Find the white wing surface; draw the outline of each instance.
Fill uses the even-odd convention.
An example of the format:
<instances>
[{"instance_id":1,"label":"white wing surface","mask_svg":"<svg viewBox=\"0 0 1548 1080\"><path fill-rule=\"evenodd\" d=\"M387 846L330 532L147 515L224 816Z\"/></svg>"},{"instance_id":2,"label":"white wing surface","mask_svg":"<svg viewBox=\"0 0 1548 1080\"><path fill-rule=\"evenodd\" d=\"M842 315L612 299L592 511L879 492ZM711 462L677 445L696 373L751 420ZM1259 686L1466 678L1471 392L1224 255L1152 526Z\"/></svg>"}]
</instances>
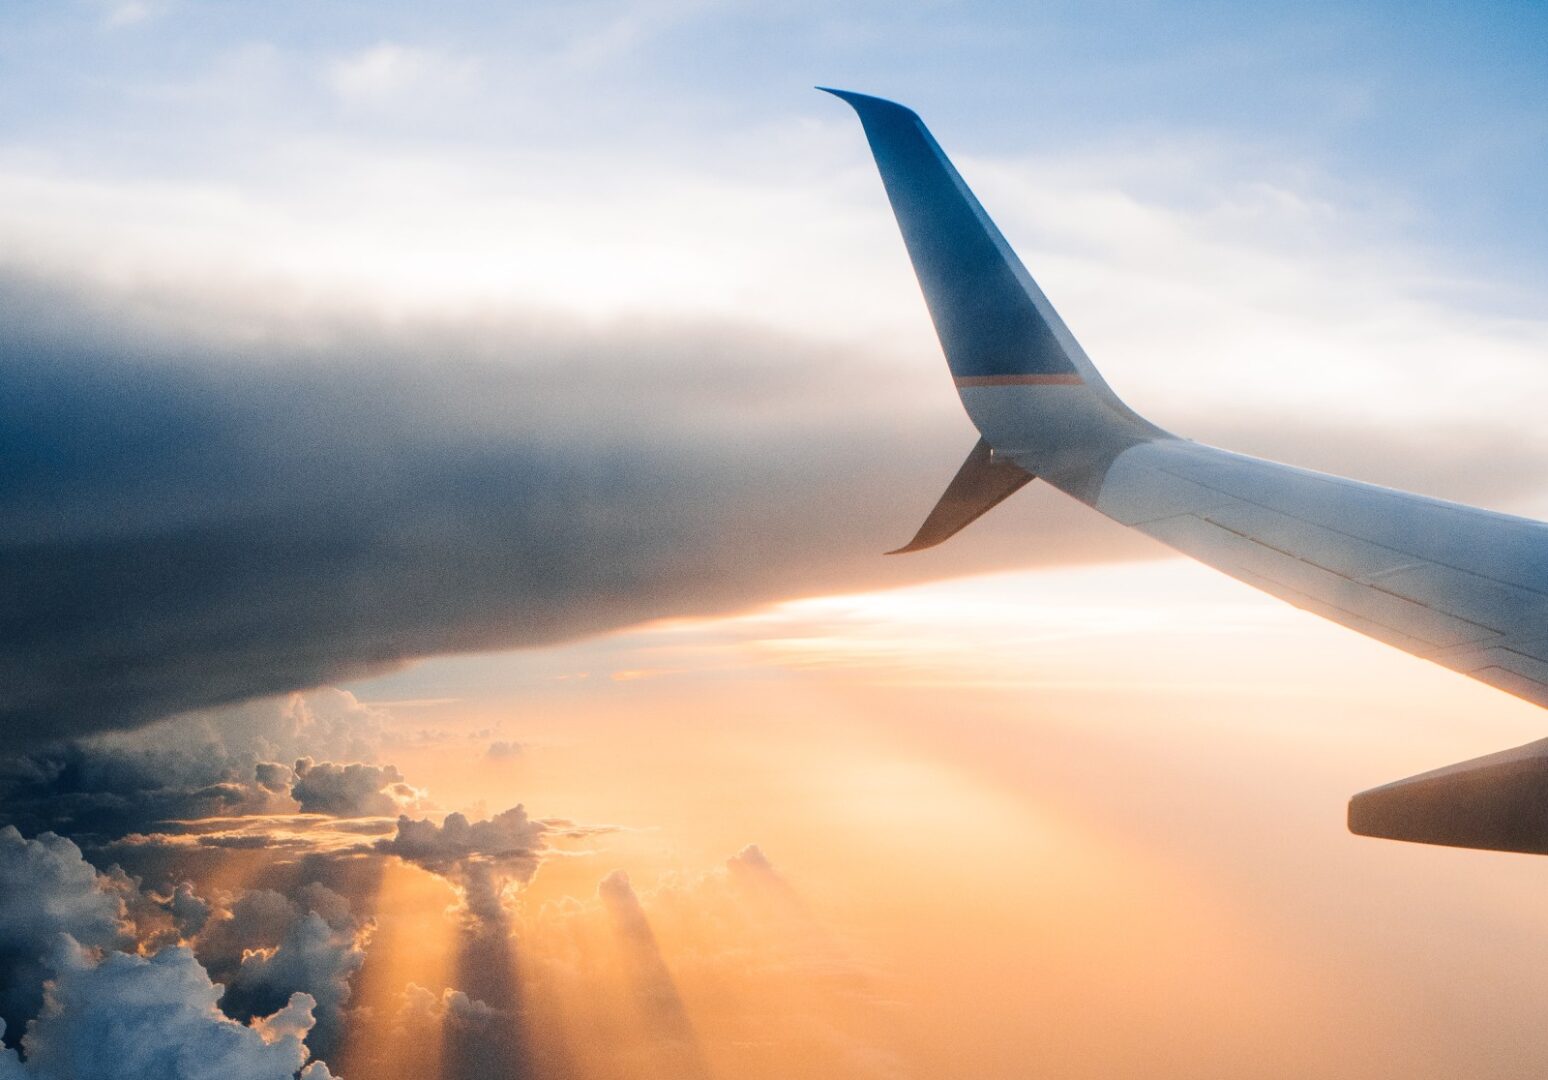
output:
<instances>
[{"instance_id":1,"label":"white wing surface","mask_svg":"<svg viewBox=\"0 0 1548 1080\"><path fill-rule=\"evenodd\" d=\"M1099 510L1195 558L1293 604L1548 707L1548 596L1541 590L1548 581L1548 525L1271 463L1172 438L1137 446L1119 455L1108 469L1096 503Z\"/></svg>"},{"instance_id":2,"label":"white wing surface","mask_svg":"<svg viewBox=\"0 0 1548 1080\"><path fill-rule=\"evenodd\" d=\"M860 116L962 401L982 437L924 530L903 552L938 544L1035 476L1178 551L1304 609L1548 708L1548 525L1235 454L1174 436L1134 413L1109 388L917 115L896 103L843 91L830 91L850 103ZM1548 853L1548 745L1546 741L1365 792L1350 802L1350 827L1365 834L1434 843Z\"/></svg>"}]
</instances>

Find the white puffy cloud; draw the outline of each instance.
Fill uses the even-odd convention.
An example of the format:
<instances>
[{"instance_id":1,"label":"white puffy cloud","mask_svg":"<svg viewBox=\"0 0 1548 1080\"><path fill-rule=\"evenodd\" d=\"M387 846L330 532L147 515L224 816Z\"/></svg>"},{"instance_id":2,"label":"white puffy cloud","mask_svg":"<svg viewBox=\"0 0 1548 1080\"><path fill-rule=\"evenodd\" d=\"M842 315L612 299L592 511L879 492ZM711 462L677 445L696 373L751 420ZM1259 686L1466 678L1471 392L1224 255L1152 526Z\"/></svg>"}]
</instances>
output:
<instances>
[{"instance_id":1,"label":"white puffy cloud","mask_svg":"<svg viewBox=\"0 0 1548 1080\"><path fill-rule=\"evenodd\" d=\"M50 983L47 1006L25 1035L26 1064L16 1076L28 1080L291 1080L308 1059L304 1038L311 1027L312 1001L304 994L293 995L270 1024L245 1025L225 1017L216 1006L220 991L187 947L173 947L148 958L110 950L97 961L74 942L63 938L52 960L57 974Z\"/></svg>"},{"instance_id":2,"label":"white puffy cloud","mask_svg":"<svg viewBox=\"0 0 1548 1080\"><path fill-rule=\"evenodd\" d=\"M273 1014L297 993L305 993L317 1017L307 1043L321 1057L334 1050L343 1031L343 1011L351 995L350 980L364 962L364 933L344 896L316 882L299 887L289 896L270 889L249 890L211 918L206 931L195 941L196 954L215 980L226 985L218 1004L226 1015L243 1022Z\"/></svg>"},{"instance_id":3,"label":"white puffy cloud","mask_svg":"<svg viewBox=\"0 0 1548 1080\"><path fill-rule=\"evenodd\" d=\"M381 715L343 690L323 688L186 715L130 733L110 733L0 760L0 800L9 821L27 830L68 825L70 837L87 848L135 832L154 833L166 822L209 818L294 813L300 807L290 793L297 776L287 760L372 763L385 742ZM329 786L328 770L348 768L330 764L305 791L310 799L354 813L346 787ZM343 779L368 783L375 765L363 764ZM379 812L394 815L405 805L390 796L402 793L391 789ZM382 785L403 780L393 770Z\"/></svg>"},{"instance_id":4,"label":"white puffy cloud","mask_svg":"<svg viewBox=\"0 0 1548 1080\"><path fill-rule=\"evenodd\" d=\"M273 1012L278 1004L305 993L314 1003L317 1021L308 1043L313 1051L324 1057L337 1046L343 1032L343 1008L351 996L350 979L364 962L364 953L354 933L336 930L315 910L295 919L274 948L250 950L243 957L220 1000L222 1011L238 1019L255 1018Z\"/></svg>"},{"instance_id":5,"label":"white puffy cloud","mask_svg":"<svg viewBox=\"0 0 1548 1080\"><path fill-rule=\"evenodd\" d=\"M0 951L49 939L58 933L67 933L86 945L111 945L122 934L123 900L83 858L79 847L70 840L48 832L28 841L13 825L0 828Z\"/></svg>"},{"instance_id":6,"label":"white puffy cloud","mask_svg":"<svg viewBox=\"0 0 1548 1080\"><path fill-rule=\"evenodd\" d=\"M68 935L88 947L111 947L125 940L128 929L122 882L101 876L83 857L80 848L70 840L48 832L26 840L14 826L0 827L0 1017L16 1035L43 1003L44 954L61 935Z\"/></svg>"},{"instance_id":7,"label":"white puffy cloud","mask_svg":"<svg viewBox=\"0 0 1548 1080\"><path fill-rule=\"evenodd\" d=\"M450 813L439 826L427 819L414 820L406 816L399 816L396 836L375 842L375 851L395 855L433 871L445 873L462 863L496 863L521 878L531 877L548 828L546 823L530 819L523 805L517 805L489 819L473 822L461 813Z\"/></svg>"},{"instance_id":8,"label":"white puffy cloud","mask_svg":"<svg viewBox=\"0 0 1548 1080\"><path fill-rule=\"evenodd\" d=\"M403 992L397 1019L398 1023L408 1025L430 1021L436 1026L448 1024L463 1029L479 1029L500 1021L507 1014L480 1000L472 998L464 991L452 988L444 989L439 997L423 986L410 982Z\"/></svg>"},{"instance_id":9,"label":"white puffy cloud","mask_svg":"<svg viewBox=\"0 0 1548 1080\"><path fill-rule=\"evenodd\" d=\"M303 812L345 817L381 816L396 813L420 800L420 792L408 784L399 770L393 765L372 765L361 763L314 762L308 757L297 760L294 767L295 780L290 792Z\"/></svg>"},{"instance_id":10,"label":"white puffy cloud","mask_svg":"<svg viewBox=\"0 0 1548 1080\"><path fill-rule=\"evenodd\" d=\"M160 17L168 12L173 5L173 0L98 0L97 6L103 10L100 24L103 29L112 30L137 25Z\"/></svg>"},{"instance_id":11,"label":"white puffy cloud","mask_svg":"<svg viewBox=\"0 0 1548 1080\"><path fill-rule=\"evenodd\" d=\"M363 1039L351 1048L351 1075L375 1076L384 1075L461 1080L458 1059L466 1060L457 1048L495 1050L482 1055L477 1068L466 1070L474 1077L507 1076L498 1070L499 1050L488 1041L494 1036L517 1029L521 1021L510 1011L497 1008L459 989L445 988L439 994L411 980L397 996L397 1006L387 1008L381 1020L388 1037ZM527 1075L519 1066L514 1075Z\"/></svg>"},{"instance_id":12,"label":"white puffy cloud","mask_svg":"<svg viewBox=\"0 0 1548 1080\"><path fill-rule=\"evenodd\" d=\"M203 930L208 921L212 909L209 903L197 895L192 884L188 882L181 882L167 901L167 907L179 935L186 939L195 937Z\"/></svg>"}]
</instances>

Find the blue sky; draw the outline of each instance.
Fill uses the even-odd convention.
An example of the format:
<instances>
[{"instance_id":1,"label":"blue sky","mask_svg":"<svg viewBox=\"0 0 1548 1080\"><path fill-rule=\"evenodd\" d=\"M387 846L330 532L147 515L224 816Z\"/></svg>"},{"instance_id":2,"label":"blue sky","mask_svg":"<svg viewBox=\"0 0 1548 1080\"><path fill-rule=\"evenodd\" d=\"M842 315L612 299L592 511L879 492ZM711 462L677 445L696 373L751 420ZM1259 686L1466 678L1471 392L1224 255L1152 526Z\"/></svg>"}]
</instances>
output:
<instances>
[{"instance_id":1,"label":"blue sky","mask_svg":"<svg viewBox=\"0 0 1548 1080\"><path fill-rule=\"evenodd\" d=\"M834 106L807 91L812 83L837 83L913 102L964 153L1051 156L1094 148L1199 143L1228 146L1231 169L1276 180L1309 175L1352 198L1408 206L1407 237L1473 266L1541 282L1548 132L1548 72L1540 62L1548 11L1526 4L1058 4L643 4L483 5L229 3L105 2L11 4L0 52L0 118L7 142L81 167L147 176L209 174L250 165L266 139L313 137L376 145L608 148L619 170L637 157L713 158L717 140L787 118L827 116ZM442 82L464 80L461 91L391 110L351 110L328 92L328 65L387 42L437 58Z\"/></svg>"}]
</instances>

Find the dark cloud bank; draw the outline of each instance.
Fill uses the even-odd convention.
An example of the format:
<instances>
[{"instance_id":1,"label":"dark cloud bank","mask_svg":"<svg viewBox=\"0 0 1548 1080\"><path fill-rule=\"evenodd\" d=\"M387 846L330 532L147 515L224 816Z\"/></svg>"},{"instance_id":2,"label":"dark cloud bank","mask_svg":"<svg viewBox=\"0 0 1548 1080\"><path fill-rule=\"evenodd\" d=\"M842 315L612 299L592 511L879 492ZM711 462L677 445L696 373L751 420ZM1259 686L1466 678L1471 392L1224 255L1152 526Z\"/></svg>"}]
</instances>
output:
<instances>
[{"instance_id":1,"label":"dark cloud bank","mask_svg":"<svg viewBox=\"0 0 1548 1080\"><path fill-rule=\"evenodd\" d=\"M1008 565L1155 554L1157 549L1038 486L943 550L905 560L878 556L910 534L974 438L941 373L935 395L915 392L918 366L737 325L612 324L601 328L537 317L441 323L341 315L300 304L287 311L147 291L113 294L10 277L0 277L0 733L14 744L138 725L162 715L360 676L430 654L554 642L658 616L724 610L790 595ZM1365 476L1403 481L1439 459L1459 470L1453 439L1450 453L1365 445Z\"/></svg>"},{"instance_id":2,"label":"dark cloud bank","mask_svg":"<svg viewBox=\"0 0 1548 1080\"><path fill-rule=\"evenodd\" d=\"M721 610L799 592L941 572L878 557L914 525L972 437L941 379L942 407L930 412L886 401L888 381L872 361L740 326L617 325L599 329L536 319L435 325L305 313L294 317L190 304L175 316L221 327L168 329L177 298L115 298L0 278L0 732L32 742L135 724L185 710L349 678L428 654L558 641L662 615Z\"/></svg>"}]
</instances>

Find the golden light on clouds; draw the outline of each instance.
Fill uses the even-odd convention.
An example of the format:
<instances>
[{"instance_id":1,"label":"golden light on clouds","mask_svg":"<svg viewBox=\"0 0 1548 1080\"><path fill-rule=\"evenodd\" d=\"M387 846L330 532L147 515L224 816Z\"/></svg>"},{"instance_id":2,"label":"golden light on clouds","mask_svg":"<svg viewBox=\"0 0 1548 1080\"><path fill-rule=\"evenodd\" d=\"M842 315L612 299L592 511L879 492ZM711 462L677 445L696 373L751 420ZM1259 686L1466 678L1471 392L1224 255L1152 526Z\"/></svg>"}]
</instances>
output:
<instances>
[{"instance_id":1,"label":"golden light on clouds","mask_svg":"<svg viewBox=\"0 0 1548 1080\"><path fill-rule=\"evenodd\" d=\"M211 1066L222 1042L302 1080L301 1041L346 1080L937 1080L1542 1076L1548 975L1541 860L1376 842L1347 833L1345 800L1360 789L1542 737L1542 711L1251 592L1038 484L943 548L893 560L973 440L871 153L849 110L808 87L855 72L917 109L1123 400L1169 430L1256 456L1544 518L1548 329L1540 294L1545 14L1523 4L1257 11L1188 20L1167 6L872 4L199 5L162 0L10 5L0 101L0 387L7 748L0 771L0 1075L87 1076L56 1054L83 1047L124 1075ZM183 1060L137 1069L134 1048Z\"/></svg>"},{"instance_id":2,"label":"golden light on clouds","mask_svg":"<svg viewBox=\"0 0 1548 1080\"><path fill-rule=\"evenodd\" d=\"M455 954L455 894L446 881L415 867L395 860L383 865L374 925L366 960L354 983L354 1000L361 1013L358 1022L351 1026L338 1072L379 1076L389 1080L439 1076L441 1064L441 1032L425 999L437 1000L453 979L452 960Z\"/></svg>"},{"instance_id":3,"label":"golden light on clouds","mask_svg":"<svg viewBox=\"0 0 1548 1080\"><path fill-rule=\"evenodd\" d=\"M364 958L351 976L335 1070L345 1076L460 1079L476 1061L509 1073L589 1079L1023 1077L1029 1067L1070 1078L1319 1075L1360 1054L1421 1078L1454 1076L1465 1054L1431 1040L1421 1018L1437 999L1504 1062L1530 1059L1532 1047L1507 1041L1548 981L1533 974L1501 1011L1482 991L1527 956L1542 958L1535 863L1373 842L1344 831L1343 801L1357 789L1536 735L1534 709L1271 601L1188 563L998 575L887 591L795 600L738 616L667 621L575 646L438 661L316 702L380 727L375 783L413 783L414 813L502 821L532 848L449 854L392 847L393 819L268 812L177 821L120 841L118 850L177 861L212 895L292 887L313 866L329 867L321 912L343 895L352 907L327 940ZM1490 859L1487 885L1471 874ZM1477 884L1463 903L1455 882Z\"/></svg>"},{"instance_id":4,"label":"golden light on clouds","mask_svg":"<svg viewBox=\"0 0 1548 1080\"><path fill-rule=\"evenodd\" d=\"M511 899L526 1016L553 1060L586 1077L691 1075L701 1065L714 1076L1024 1076L1030 1064L1063 1077L1317 1074L1353 1053L1380 1054L1410 1075L1444 1077L1459 1059L1436 1051L1406 1012L1440 991L1477 1030L1505 1029L1437 979L1455 965L1489 977L1470 946L1435 943L1436 921L1464 917L1420 904L1395 914L1373 897L1424 891L1427 881L1467 879L1475 853L1426 850L1353 838L1342 828L1343 801L1358 788L1537 735L1530 707L1261 597L1190 563L1153 564L1010 575L785 603L738 617L663 622L570 649L441 661L381 686L465 687L463 699L402 712L446 734L417 749L415 777L451 808L525 803L615 831L568 840ZM1532 871L1518 863L1502 868L1472 915L1538 952ZM1422 945L1431 952L1373 1002L1365 974ZM731 855L751 843L771 872L752 890ZM621 931L618 903L603 896L625 874L638 925ZM489 741L519 743L520 752L482 753Z\"/></svg>"}]
</instances>

